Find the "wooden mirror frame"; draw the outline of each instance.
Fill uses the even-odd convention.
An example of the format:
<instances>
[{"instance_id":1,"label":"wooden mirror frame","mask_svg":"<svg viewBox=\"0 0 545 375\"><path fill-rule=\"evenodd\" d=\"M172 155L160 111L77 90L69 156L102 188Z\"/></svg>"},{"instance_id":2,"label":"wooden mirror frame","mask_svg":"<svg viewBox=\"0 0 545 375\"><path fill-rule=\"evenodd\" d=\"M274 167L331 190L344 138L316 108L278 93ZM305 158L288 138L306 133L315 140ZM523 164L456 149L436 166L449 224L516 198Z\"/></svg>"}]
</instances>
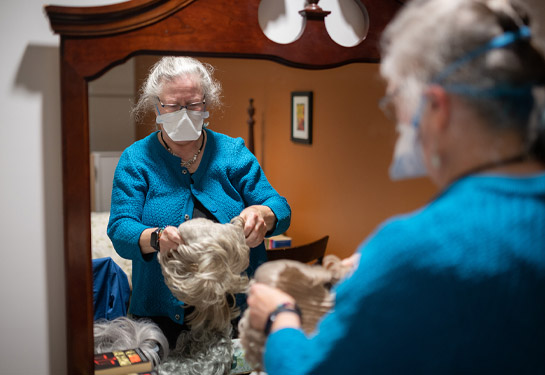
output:
<instances>
[{"instance_id":1,"label":"wooden mirror frame","mask_svg":"<svg viewBox=\"0 0 545 375\"><path fill-rule=\"evenodd\" d=\"M358 0L368 11L370 22L367 37L357 46L347 48L334 43L326 31L324 20L326 15L314 0L300 13L306 20L304 31L297 41L287 44L277 44L266 37L259 26L258 17L259 0L247 0L240 2L229 0L134 0L113 5L96 7L74 7L46 6L45 10L53 31L60 35L63 201L67 326L67 370L69 374L93 374L93 318L90 205L88 82L99 77L109 69L126 61L133 56L142 54L265 59L304 69L326 69L356 62L379 62L378 40L382 30L404 1L398 0Z\"/></svg>"}]
</instances>

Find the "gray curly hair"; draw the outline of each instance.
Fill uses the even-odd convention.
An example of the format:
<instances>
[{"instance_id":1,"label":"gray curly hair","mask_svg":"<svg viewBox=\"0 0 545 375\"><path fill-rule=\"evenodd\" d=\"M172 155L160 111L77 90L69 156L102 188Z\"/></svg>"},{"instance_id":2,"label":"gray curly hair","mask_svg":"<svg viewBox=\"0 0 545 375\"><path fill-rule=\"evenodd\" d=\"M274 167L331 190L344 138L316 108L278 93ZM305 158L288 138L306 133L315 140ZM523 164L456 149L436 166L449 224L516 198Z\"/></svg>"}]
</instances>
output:
<instances>
[{"instance_id":1,"label":"gray curly hair","mask_svg":"<svg viewBox=\"0 0 545 375\"><path fill-rule=\"evenodd\" d=\"M161 94L164 83L171 81L179 77L189 76L195 78L201 87L206 99L206 106L212 108L217 108L221 106L221 84L213 78L214 67L211 65L190 57L182 57L168 56L162 58L152 66L148 75L140 90L139 98L132 112L136 119L140 118L149 111L153 111L157 101L157 97Z\"/></svg>"},{"instance_id":2,"label":"gray curly hair","mask_svg":"<svg viewBox=\"0 0 545 375\"><path fill-rule=\"evenodd\" d=\"M231 368L233 355L233 346L231 341L232 327L231 321L240 315L240 311L235 302L234 294L247 292L249 278L243 273L249 265L249 248L246 244L244 233L244 219L235 216L229 224L219 224L203 218L196 218L183 223L179 226L178 230L184 242L178 248L158 257L166 284L176 298L195 309L187 316L187 323L191 329L180 334L175 348L168 359L160 367L160 374L228 374Z\"/></svg>"},{"instance_id":3,"label":"gray curly hair","mask_svg":"<svg viewBox=\"0 0 545 375\"><path fill-rule=\"evenodd\" d=\"M241 273L249 266L249 248L246 244L243 230L244 220L237 216L228 224L219 224L203 218L199 218L187 221L181 224L178 230L184 242L176 249L164 254L159 254L158 258L166 284L176 298L190 306L194 306L194 310L188 317L188 324L193 329L199 329L205 325L208 330L223 329L239 312L235 305L230 305L227 295L231 295L234 302L234 294L246 291L249 280L247 276Z\"/></svg>"},{"instance_id":4,"label":"gray curly hair","mask_svg":"<svg viewBox=\"0 0 545 375\"><path fill-rule=\"evenodd\" d=\"M340 259L333 255L327 255L323 260L323 265L311 265L291 260L277 260L264 263L257 269L252 282L258 282L273 286L289 294L294 298L302 313L302 328L305 333L309 334L314 331L318 322L334 305L334 295L330 288L339 281L349 271L348 267L342 265ZM245 360L252 365L254 369L263 369L263 356L266 337L263 331L256 329L250 326L249 309L245 311L239 323L240 341L245 351Z\"/></svg>"},{"instance_id":5,"label":"gray curly hair","mask_svg":"<svg viewBox=\"0 0 545 375\"><path fill-rule=\"evenodd\" d=\"M94 353L97 354L121 350L127 350L136 348L140 348L153 363L155 367L162 361L166 359L169 353L169 347L167 339L159 327L151 321L147 320L133 320L127 317L119 317L111 321L105 320L97 320L94 324Z\"/></svg>"}]
</instances>

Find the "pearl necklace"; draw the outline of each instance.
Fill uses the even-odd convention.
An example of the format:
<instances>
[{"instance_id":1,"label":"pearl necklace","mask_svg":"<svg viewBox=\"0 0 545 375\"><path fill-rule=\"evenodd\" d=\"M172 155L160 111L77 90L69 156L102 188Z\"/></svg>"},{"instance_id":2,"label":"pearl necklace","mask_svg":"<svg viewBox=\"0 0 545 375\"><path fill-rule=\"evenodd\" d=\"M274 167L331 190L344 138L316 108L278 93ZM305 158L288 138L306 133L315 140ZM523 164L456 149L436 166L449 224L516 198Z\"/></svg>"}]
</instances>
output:
<instances>
[{"instance_id":1,"label":"pearl necklace","mask_svg":"<svg viewBox=\"0 0 545 375\"><path fill-rule=\"evenodd\" d=\"M203 132L204 134L202 142L200 147L190 160L185 161L178 155L174 153L165 141L163 135L162 131L160 131L160 133L161 139L163 143L168 151L170 153L174 156L180 157L181 161L180 165L183 167L188 168L196 162L198 156L201 152L203 148L205 142L206 132Z\"/></svg>"}]
</instances>

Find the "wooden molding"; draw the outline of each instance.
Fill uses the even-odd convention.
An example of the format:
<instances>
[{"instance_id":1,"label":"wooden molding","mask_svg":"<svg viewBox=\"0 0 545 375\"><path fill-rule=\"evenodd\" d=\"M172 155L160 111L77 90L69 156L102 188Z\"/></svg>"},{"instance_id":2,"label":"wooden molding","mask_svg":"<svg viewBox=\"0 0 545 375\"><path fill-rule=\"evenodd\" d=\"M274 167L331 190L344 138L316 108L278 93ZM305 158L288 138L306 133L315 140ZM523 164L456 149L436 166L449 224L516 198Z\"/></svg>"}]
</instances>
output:
<instances>
[{"instance_id":1,"label":"wooden molding","mask_svg":"<svg viewBox=\"0 0 545 375\"><path fill-rule=\"evenodd\" d=\"M158 22L186 6L196 0L171 1L167 0L134 0L117 4L93 7L69 7L49 5L45 7L53 31L64 36L92 36L111 35L126 32Z\"/></svg>"}]
</instances>

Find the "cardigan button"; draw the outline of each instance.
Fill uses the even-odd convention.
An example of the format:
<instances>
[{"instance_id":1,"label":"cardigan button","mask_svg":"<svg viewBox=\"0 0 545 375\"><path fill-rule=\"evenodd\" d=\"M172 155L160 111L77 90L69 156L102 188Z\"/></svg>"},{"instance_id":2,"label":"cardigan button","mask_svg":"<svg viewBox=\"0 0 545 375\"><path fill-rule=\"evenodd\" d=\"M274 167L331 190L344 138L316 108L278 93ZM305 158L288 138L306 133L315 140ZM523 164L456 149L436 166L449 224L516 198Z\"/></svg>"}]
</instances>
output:
<instances>
[{"instance_id":1,"label":"cardigan button","mask_svg":"<svg viewBox=\"0 0 545 375\"><path fill-rule=\"evenodd\" d=\"M175 318L178 322L179 321L181 317L179 316L181 315L177 314L176 313Z\"/></svg>"},{"instance_id":2,"label":"cardigan button","mask_svg":"<svg viewBox=\"0 0 545 375\"><path fill-rule=\"evenodd\" d=\"M186 219L184 220L189 220L190 218L191 217L187 214L185 214L184 218Z\"/></svg>"},{"instance_id":3,"label":"cardigan button","mask_svg":"<svg viewBox=\"0 0 545 375\"><path fill-rule=\"evenodd\" d=\"M182 172L184 175L188 173L187 169L183 169Z\"/></svg>"}]
</instances>

